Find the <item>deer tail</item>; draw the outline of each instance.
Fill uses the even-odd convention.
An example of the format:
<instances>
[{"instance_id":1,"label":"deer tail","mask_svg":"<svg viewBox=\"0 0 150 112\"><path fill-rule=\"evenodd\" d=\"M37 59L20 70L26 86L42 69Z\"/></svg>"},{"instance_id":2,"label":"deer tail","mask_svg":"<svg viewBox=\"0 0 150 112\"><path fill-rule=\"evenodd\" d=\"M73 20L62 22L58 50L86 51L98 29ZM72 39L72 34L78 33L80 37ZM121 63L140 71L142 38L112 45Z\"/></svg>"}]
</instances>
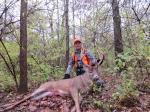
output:
<instances>
[{"instance_id":1,"label":"deer tail","mask_svg":"<svg viewBox=\"0 0 150 112\"><path fill-rule=\"evenodd\" d=\"M33 100L37 100L47 96L52 96L53 94L53 93L44 89L38 88L40 89L35 90L31 95Z\"/></svg>"}]
</instances>

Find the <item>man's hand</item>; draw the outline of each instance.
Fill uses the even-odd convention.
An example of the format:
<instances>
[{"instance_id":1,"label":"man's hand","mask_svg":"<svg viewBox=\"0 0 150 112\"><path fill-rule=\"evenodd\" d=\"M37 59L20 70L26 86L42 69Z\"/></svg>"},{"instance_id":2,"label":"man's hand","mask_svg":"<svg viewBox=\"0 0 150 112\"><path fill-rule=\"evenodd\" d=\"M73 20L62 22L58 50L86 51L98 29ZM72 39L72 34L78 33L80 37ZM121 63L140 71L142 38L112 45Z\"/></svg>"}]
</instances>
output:
<instances>
[{"instance_id":1,"label":"man's hand","mask_svg":"<svg viewBox=\"0 0 150 112\"><path fill-rule=\"evenodd\" d=\"M65 74L63 79L69 79L70 78L70 74Z\"/></svg>"}]
</instances>

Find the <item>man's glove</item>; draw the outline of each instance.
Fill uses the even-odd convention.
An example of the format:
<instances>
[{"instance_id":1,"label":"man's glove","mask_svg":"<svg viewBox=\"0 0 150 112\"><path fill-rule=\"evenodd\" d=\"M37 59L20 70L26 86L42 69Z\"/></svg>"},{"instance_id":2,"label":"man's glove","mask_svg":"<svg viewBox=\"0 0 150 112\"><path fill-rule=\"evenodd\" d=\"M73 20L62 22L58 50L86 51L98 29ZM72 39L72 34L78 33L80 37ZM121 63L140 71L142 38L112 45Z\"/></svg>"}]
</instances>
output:
<instances>
[{"instance_id":1,"label":"man's glove","mask_svg":"<svg viewBox=\"0 0 150 112\"><path fill-rule=\"evenodd\" d=\"M69 74L65 74L63 79L69 79L70 77L70 75Z\"/></svg>"},{"instance_id":2,"label":"man's glove","mask_svg":"<svg viewBox=\"0 0 150 112\"><path fill-rule=\"evenodd\" d=\"M77 76L82 75L85 73L85 69L84 71L83 68L77 68L76 73Z\"/></svg>"},{"instance_id":3,"label":"man's glove","mask_svg":"<svg viewBox=\"0 0 150 112\"><path fill-rule=\"evenodd\" d=\"M102 87L103 89L105 82L102 80L97 80L96 83L97 88L98 87Z\"/></svg>"}]
</instances>

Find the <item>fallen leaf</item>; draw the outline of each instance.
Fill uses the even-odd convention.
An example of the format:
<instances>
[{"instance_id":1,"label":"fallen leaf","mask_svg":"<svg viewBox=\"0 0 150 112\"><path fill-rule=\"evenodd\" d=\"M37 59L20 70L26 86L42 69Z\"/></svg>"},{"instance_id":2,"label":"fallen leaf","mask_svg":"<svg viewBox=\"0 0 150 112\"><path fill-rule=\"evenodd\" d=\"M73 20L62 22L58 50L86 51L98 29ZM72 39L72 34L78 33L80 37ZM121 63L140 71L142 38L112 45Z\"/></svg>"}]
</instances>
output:
<instances>
[{"instance_id":1,"label":"fallen leaf","mask_svg":"<svg viewBox=\"0 0 150 112\"><path fill-rule=\"evenodd\" d=\"M30 111L33 112L38 109L36 108L38 107L31 105L30 105L29 108Z\"/></svg>"}]
</instances>

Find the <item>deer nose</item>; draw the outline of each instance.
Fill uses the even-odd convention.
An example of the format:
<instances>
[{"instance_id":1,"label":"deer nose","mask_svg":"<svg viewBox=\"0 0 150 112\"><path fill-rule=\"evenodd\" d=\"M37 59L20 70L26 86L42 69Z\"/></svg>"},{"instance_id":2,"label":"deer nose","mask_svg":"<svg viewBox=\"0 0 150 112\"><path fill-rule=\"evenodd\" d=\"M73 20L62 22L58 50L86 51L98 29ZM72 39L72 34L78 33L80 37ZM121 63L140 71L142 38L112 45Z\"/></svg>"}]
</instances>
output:
<instances>
[{"instance_id":1,"label":"deer nose","mask_svg":"<svg viewBox=\"0 0 150 112\"><path fill-rule=\"evenodd\" d=\"M99 80L99 78L100 77L96 76L92 79L95 81Z\"/></svg>"},{"instance_id":2,"label":"deer nose","mask_svg":"<svg viewBox=\"0 0 150 112\"><path fill-rule=\"evenodd\" d=\"M104 84L107 83L102 80L97 80L96 83L97 87L101 87L104 88Z\"/></svg>"}]
</instances>

